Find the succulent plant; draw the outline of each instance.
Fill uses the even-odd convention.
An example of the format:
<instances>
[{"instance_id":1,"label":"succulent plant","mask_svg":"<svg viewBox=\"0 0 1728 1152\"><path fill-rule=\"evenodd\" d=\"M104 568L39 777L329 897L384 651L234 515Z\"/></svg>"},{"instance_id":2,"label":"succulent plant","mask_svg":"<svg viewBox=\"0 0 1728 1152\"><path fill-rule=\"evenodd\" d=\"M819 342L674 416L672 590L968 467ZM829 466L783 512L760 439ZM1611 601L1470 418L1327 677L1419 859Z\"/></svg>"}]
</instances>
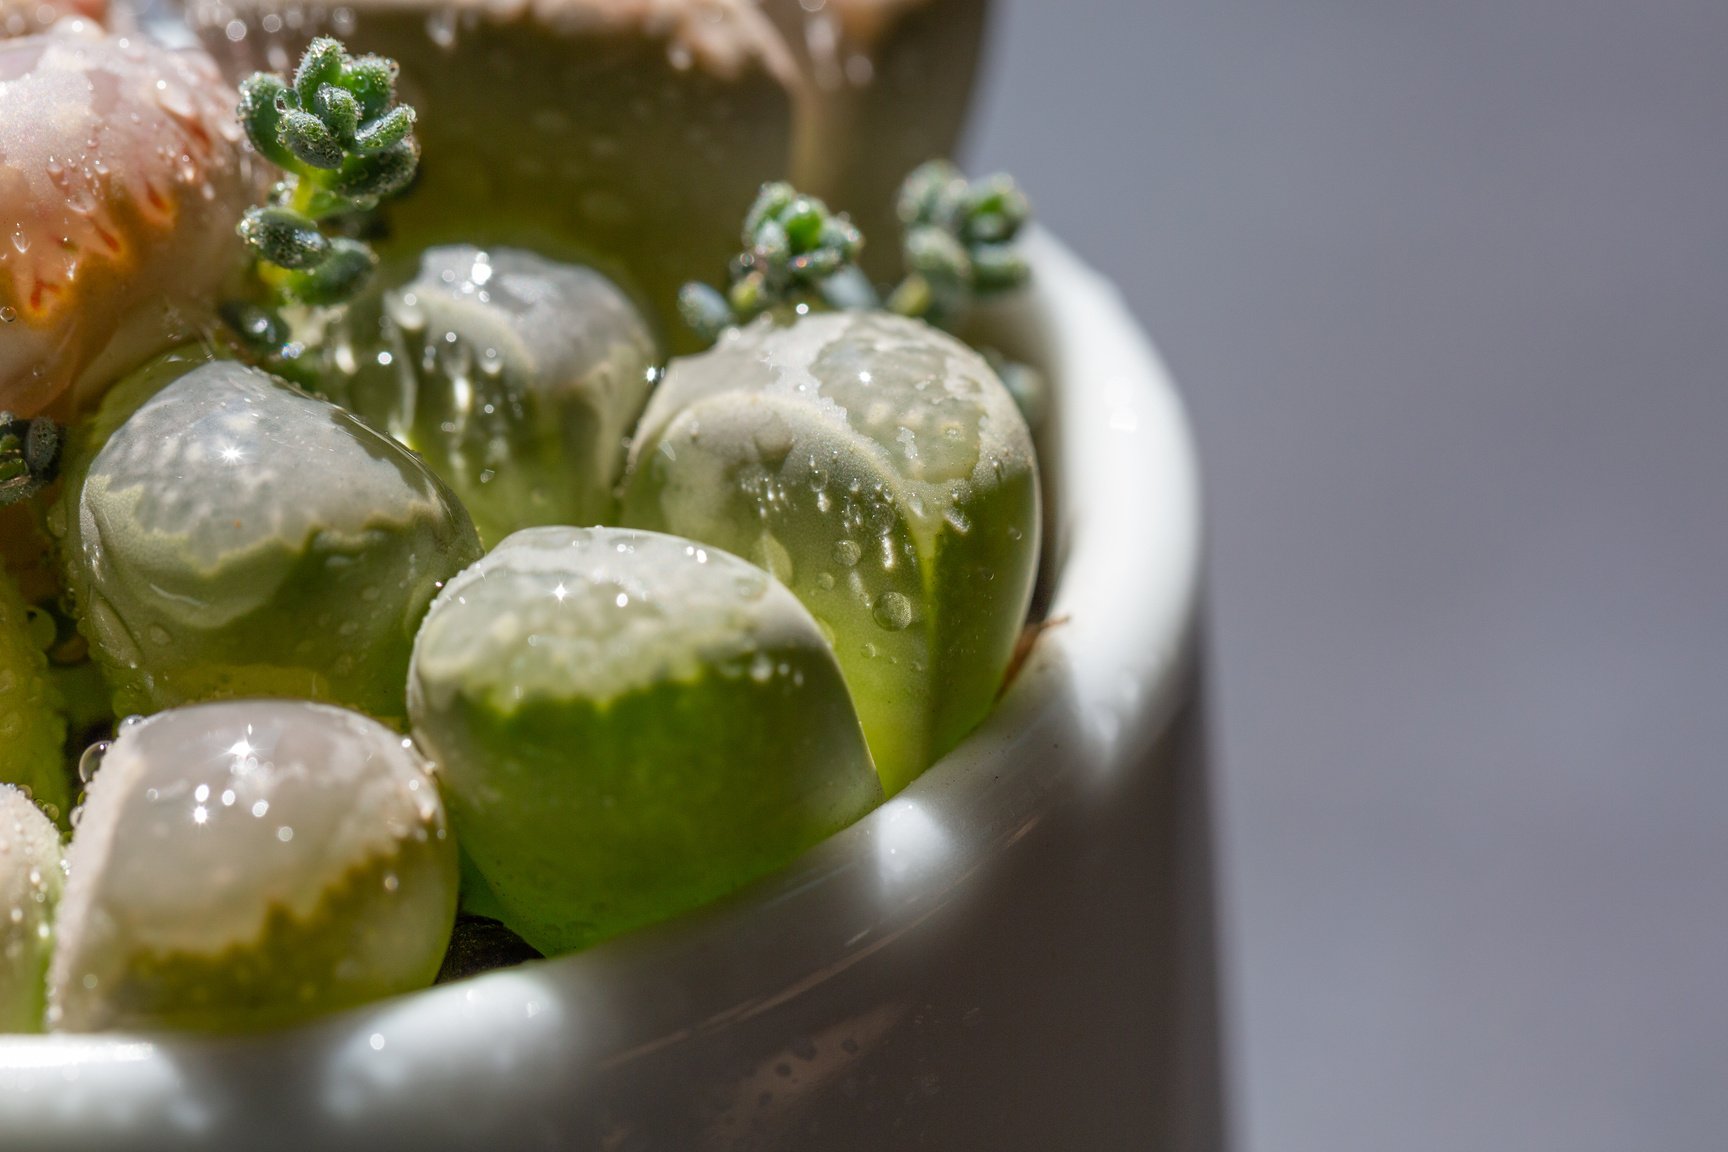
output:
<instances>
[{"instance_id":1,"label":"succulent plant","mask_svg":"<svg viewBox=\"0 0 1728 1152\"><path fill-rule=\"evenodd\" d=\"M305 701L247 700L194 706L123 725L95 771L67 856L68 873L49 978L49 1024L63 1030L172 1027L229 1030L277 1025L428 985L438 970L455 915L457 860L434 779L409 742L365 716Z\"/></svg>"},{"instance_id":2,"label":"succulent plant","mask_svg":"<svg viewBox=\"0 0 1728 1152\"><path fill-rule=\"evenodd\" d=\"M698 281L684 285L678 301L685 323L710 342L726 329L769 312L809 307L812 303L840 307L874 305L874 293L855 265L863 246L863 237L846 216L833 214L820 200L802 194L786 182L765 183L745 217L742 234L743 251L730 263L730 283L725 295Z\"/></svg>"},{"instance_id":3,"label":"succulent plant","mask_svg":"<svg viewBox=\"0 0 1728 1152\"><path fill-rule=\"evenodd\" d=\"M85 22L71 21L46 34L0 41L0 74L6 89L0 108L0 338L0 408L21 419L47 415L62 420L89 409L111 383L146 360L214 326L216 299L245 266L245 247L234 232L234 223L259 186L233 114L235 95L203 52L166 50L145 37L106 38Z\"/></svg>"},{"instance_id":4,"label":"succulent plant","mask_svg":"<svg viewBox=\"0 0 1728 1152\"><path fill-rule=\"evenodd\" d=\"M21 789L0 783L0 1032L37 1032L43 1028L46 993L46 975L54 942L53 923L64 880L59 832Z\"/></svg>"},{"instance_id":5,"label":"succulent plant","mask_svg":"<svg viewBox=\"0 0 1728 1152\"><path fill-rule=\"evenodd\" d=\"M886 790L893 795L975 726L989 710L1025 617L1038 555L1040 494L1030 434L1005 388L978 353L926 324L884 313L849 312L807 316L786 327L765 319L728 335L709 353L673 361L638 430L626 483L623 519L632 526L691 537L752 559L788 585L832 637Z\"/></svg>"},{"instance_id":6,"label":"succulent plant","mask_svg":"<svg viewBox=\"0 0 1728 1152\"><path fill-rule=\"evenodd\" d=\"M1011 177L1000 173L971 182L952 162L937 160L922 165L906 178L899 195L898 210L903 230L903 257L908 274L888 299L889 309L949 327L963 319L975 300L1023 286L1029 277L1028 264L1012 244L1031 215L1029 200Z\"/></svg>"},{"instance_id":7,"label":"succulent plant","mask_svg":"<svg viewBox=\"0 0 1728 1152\"><path fill-rule=\"evenodd\" d=\"M346 302L360 291L377 265L377 256L365 242L348 236L327 236L322 228L327 221L369 211L413 181L419 159L414 108L395 102L396 63L378 56L351 57L339 41L321 36L309 44L290 83L271 73L253 74L240 87L239 117L255 149L288 176L272 190L268 206L247 209L238 233L266 265L264 276L288 304L329 305Z\"/></svg>"},{"instance_id":8,"label":"succulent plant","mask_svg":"<svg viewBox=\"0 0 1728 1152\"><path fill-rule=\"evenodd\" d=\"M881 792L835 660L810 616L782 586L738 557L668 536L619 530L547 527L518 532L449 584L429 612L417 641L409 683L414 737L437 764L462 846L485 877L506 924L542 953L565 951L701 904L789 861L800 850L858 818L881 800Z\"/></svg>"},{"instance_id":9,"label":"succulent plant","mask_svg":"<svg viewBox=\"0 0 1728 1152\"><path fill-rule=\"evenodd\" d=\"M431 249L422 256L417 277L383 296L385 338L376 353L363 344L370 362L347 374L338 366L323 377L334 399L416 451L458 494L488 546L520 528L550 524L595 524L613 519L626 438L646 401L657 359L652 336L636 307L612 282L593 270L513 249L485 250L465 245ZM364 328L350 317L336 323Z\"/></svg>"},{"instance_id":10,"label":"succulent plant","mask_svg":"<svg viewBox=\"0 0 1728 1152\"><path fill-rule=\"evenodd\" d=\"M334 701L396 723L404 716L404 678L415 628L440 584L481 554L471 521L449 491L415 456L344 411L235 361L216 361L193 367L143 401L94 454L69 505L71 583L88 637L115 690L117 713L144 712L217 697L289 696Z\"/></svg>"},{"instance_id":11,"label":"succulent plant","mask_svg":"<svg viewBox=\"0 0 1728 1152\"><path fill-rule=\"evenodd\" d=\"M67 777L63 756L66 724L57 707L57 695L50 680L44 647L54 634L50 623L45 638L37 625L47 621L29 609L6 570L0 568L0 783L20 786L56 819L64 820L69 813Z\"/></svg>"}]
</instances>

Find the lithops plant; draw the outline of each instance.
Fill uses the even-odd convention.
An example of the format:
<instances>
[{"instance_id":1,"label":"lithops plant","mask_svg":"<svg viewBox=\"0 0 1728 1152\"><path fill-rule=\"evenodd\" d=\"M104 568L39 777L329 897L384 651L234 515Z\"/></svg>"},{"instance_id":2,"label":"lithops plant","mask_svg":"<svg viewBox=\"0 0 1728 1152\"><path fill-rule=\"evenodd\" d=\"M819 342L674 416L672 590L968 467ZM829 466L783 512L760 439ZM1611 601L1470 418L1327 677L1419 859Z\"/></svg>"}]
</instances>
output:
<instances>
[{"instance_id":1,"label":"lithops plant","mask_svg":"<svg viewBox=\"0 0 1728 1152\"><path fill-rule=\"evenodd\" d=\"M729 333L709 353L673 361L637 430L625 492L624 519L629 525L688 536L752 559L789 586L832 638L887 792L894 794L977 725L991 707L1029 606L1039 541L1039 486L1031 437L1010 395L979 353L919 321L875 311L806 316L785 327L768 318Z\"/></svg>"},{"instance_id":2,"label":"lithops plant","mask_svg":"<svg viewBox=\"0 0 1728 1152\"><path fill-rule=\"evenodd\" d=\"M116 40L76 20L43 35L0 41L0 328L0 409L20 418L47 414L62 418L89 406L103 388L145 360L212 327L219 290L246 262L234 222L258 189L233 113L236 95L201 51L171 52L140 36Z\"/></svg>"},{"instance_id":3,"label":"lithops plant","mask_svg":"<svg viewBox=\"0 0 1728 1152\"><path fill-rule=\"evenodd\" d=\"M401 97L417 109L423 163L416 188L384 210L391 236L378 247L386 262L444 242L519 247L597 266L671 316L678 285L698 271L725 261L735 222L762 180L791 171L799 73L782 39L750 0L370 0L325 7L260 0L190 0L186 17L237 80L255 69L286 70L317 33L337 35L356 53L379 53L401 64Z\"/></svg>"},{"instance_id":4,"label":"lithops plant","mask_svg":"<svg viewBox=\"0 0 1728 1152\"><path fill-rule=\"evenodd\" d=\"M67 857L68 870L49 982L51 1027L67 1030L174 1027L228 1030L280 1024L428 985L438 969L455 915L457 860L434 779L407 740L352 712L310 702L249 700L195 706L124 725L94 774Z\"/></svg>"},{"instance_id":5,"label":"lithops plant","mask_svg":"<svg viewBox=\"0 0 1728 1152\"><path fill-rule=\"evenodd\" d=\"M66 729L48 673L45 644L53 638L53 626L45 617L31 612L8 573L0 568L0 783L22 786L57 819L64 820L68 813L68 791L63 748Z\"/></svg>"},{"instance_id":6,"label":"lithops plant","mask_svg":"<svg viewBox=\"0 0 1728 1152\"><path fill-rule=\"evenodd\" d=\"M408 657L419 620L440 584L481 554L472 523L449 491L414 455L344 411L235 361L215 361L193 368L143 402L93 456L68 514L77 518L70 580L88 637L115 690L116 712L145 712L218 697L290 696L342 703L391 722L402 719Z\"/></svg>"},{"instance_id":7,"label":"lithops plant","mask_svg":"<svg viewBox=\"0 0 1728 1152\"><path fill-rule=\"evenodd\" d=\"M808 614L782 586L736 556L657 533L548 527L518 532L446 587L421 627L409 682L414 737L437 764L462 846L488 882L507 924L541 952L562 952L699 905L787 862L797 852L861 816L881 800L881 792L835 660Z\"/></svg>"},{"instance_id":8,"label":"lithops plant","mask_svg":"<svg viewBox=\"0 0 1728 1152\"><path fill-rule=\"evenodd\" d=\"M590 268L551 261L534 253L460 245L432 249L423 255L416 278L385 295L382 356L367 346L357 357L346 334L331 342L339 351L326 378L337 385L336 399L413 449L456 491L488 546L522 527L556 524L596 525L613 519L627 436L646 401L657 359L649 328L636 307L612 282ZM338 364L344 356L364 362L345 374Z\"/></svg>"},{"instance_id":9,"label":"lithops plant","mask_svg":"<svg viewBox=\"0 0 1728 1152\"><path fill-rule=\"evenodd\" d=\"M46 993L46 975L54 940L53 923L64 880L59 832L21 789L0 783L0 1032L37 1032L43 1028Z\"/></svg>"}]
</instances>

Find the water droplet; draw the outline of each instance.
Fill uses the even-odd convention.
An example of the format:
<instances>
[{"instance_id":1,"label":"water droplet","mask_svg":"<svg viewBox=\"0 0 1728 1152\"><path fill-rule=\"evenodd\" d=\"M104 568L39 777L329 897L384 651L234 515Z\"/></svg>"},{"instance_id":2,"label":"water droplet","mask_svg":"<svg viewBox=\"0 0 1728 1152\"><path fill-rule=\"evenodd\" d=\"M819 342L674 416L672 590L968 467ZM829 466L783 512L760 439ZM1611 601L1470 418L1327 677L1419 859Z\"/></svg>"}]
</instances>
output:
<instances>
[{"instance_id":1,"label":"water droplet","mask_svg":"<svg viewBox=\"0 0 1728 1152\"><path fill-rule=\"evenodd\" d=\"M849 539L843 539L836 543L833 550L834 561L842 567L849 568L856 566L860 562L862 555L862 547L856 542Z\"/></svg>"},{"instance_id":2,"label":"water droplet","mask_svg":"<svg viewBox=\"0 0 1728 1152\"><path fill-rule=\"evenodd\" d=\"M385 890L393 893L397 891L399 887L399 880L396 874L392 873L387 873L383 878L382 884Z\"/></svg>"},{"instance_id":3,"label":"water droplet","mask_svg":"<svg viewBox=\"0 0 1728 1152\"><path fill-rule=\"evenodd\" d=\"M286 843L292 840L293 836L293 829L289 826L282 826L277 829L276 837L281 842Z\"/></svg>"},{"instance_id":4,"label":"water droplet","mask_svg":"<svg viewBox=\"0 0 1728 1152\"><path fill-rule=\"evenodd\" d=\"M17 314L14 308L10 306L0 306L0 322L11 323L16 320Z\"/></svg>"},{"instance_id":5,"label":"water droplet","mask_svg":"<svg viewBox=\"0 0 1728 1152\"><path fill-rule=\"evenodd\" d=\"M80 758L78 765L78 775L82 783L90 784L100 767L104 756L111 746L111 741L98 741L85 749Z\"/></svg>"},{"instance_id":6,"label":"water droplet","mask_svg":"<svg viewBox=\"0 0 1728 1152\"><path fill-rule=\"evenodd\" d=\"M878 625L887 630L896 631L902 630L911 624L913 616L913 607L908 598L901 593L890 591L878 597L873 608L873 616Z\"/></svg>"}]
</instances>

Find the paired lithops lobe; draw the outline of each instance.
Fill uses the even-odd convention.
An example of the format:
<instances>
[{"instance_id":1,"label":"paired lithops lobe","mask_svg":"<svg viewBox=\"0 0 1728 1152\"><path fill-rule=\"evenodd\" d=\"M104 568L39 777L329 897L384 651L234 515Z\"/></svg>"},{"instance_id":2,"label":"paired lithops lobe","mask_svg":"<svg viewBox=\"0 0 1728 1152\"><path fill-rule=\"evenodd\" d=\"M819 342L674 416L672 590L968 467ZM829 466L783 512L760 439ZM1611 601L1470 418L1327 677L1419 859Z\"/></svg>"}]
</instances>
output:
<instances>
[{"instance_id":1,"label":"paired lithops lobe","mask_svg":"<svg viewBox=\"0 0 1728 1152\"><path fill-rule=\"evenodd\" d=\"M455 915L457 863L438 793L426 764L403 738L363 716L310 702L250 700L183 708L123 726L92 779L67 858L69 872L50 977L50 1025L69 1030L164 1027L238 1029L280 1024L427 985L436 973Z\"/></svg>"},{"instance_id":2,"label":"paired lithops lobe","mask_svg":"<svg viewBox=\"0 0 1728 1152\"><path fill-rule=\"evenodd\" d=\"M378 53L400 62L399 96L417 109L422 162L416 187L384 208L391 236L377 245L386 262L446 242L519 247L594 265L654 306L666 331L677 336L675 298L679 284L727 260L738 221L763 180L788 174L791 164L794 101L802 80L783 41L750 0L371 0L320 7L265 0L188 0L186 17L236 78L258 69L286 70L315 34L338 35L354 53Z\"/></svg>"},{"instance_id":3,"label":"paired lithops lobe","mask_svg":"<svg viewBox=\"0 0 1728 1152\"><path fill-rule=\"evenodd\" d=\"M0 1032L37 1032L43 1028L47 970L54 943L54 916L64 881L59 831L20 789L0 783Z\"/></svg>"},{"instance_id":4,"label":"paired lithops lobe","mask_svg":"<svg viewBox=\"0 0 1728 1152\"><path fill-rule=\"evenodd\" d=\"M515 534L446 587L421 628L410 676L410 708L415 738L437 764L462 845L488 883L509 926L542 952L564 951L702 904L780 865L880 802L881 792L836 663L809 615L782 586L738 557L672 537L613 529L536 528Z\"/></svg>"},{"instance_id":5,"label":"paired lithops lobe","mask_svg":"<svg viewBox=\"0 0 1728 1152\"><path fill-rule=\"evenodd\" d=\"M594 524L613 520L626 438L646 400L657 355L647 325L632 302L609 279L584 266L559 263L529 252L458 245L428 250L413 281L385 294L382 354L360 355L353 374L331 373L346 407L415 450L456 491L488 545L521 528L549 524Z\"/></svg>"},{"instance_id":6,"label":"paired lithops lobe","mask_svg":"<svg viewBox=\"0 0 1728 1152\"><path fill-rule=\"evenodd\" d=\"M195 368L158 391L119 426L90 462L78 494L73 584L88 636L115 689L117 712L145 712L211 698L268 695L328 700L395 722L403 716L403 686L413 634L439 585L481 553L471 522L445 486L411 453L335 406L235 362L216 361Z\"/></svg>"},{"instance_id":7,"label":"paired lithops lobe","mask_svg":"<svg viewBox=\"0 0 1728 1152\"><path fill-rule=\"evenodd\" d=\"M47 619L31 612L8 573L0 568L0 783L21 786L57 819L64 820L69 811L63 747L66 723L57 709L58 699L49 678L45 645L53 636L53 626Z\"/></svg>"},{"instance_id":8,"label":"paired lithops lobe","mask_svg":"<svg viewBox=\"0 0 1728 1152\"><path fill-rule=\"evenodd\" d=\"M844 313L808 317L784 327L765 320L725 337L712 352L673 361L637 432L625 491L624 518L631 525L690 536L749 557L786 582L834 641L887 792L896 792L973 728L991 707L1028 607L1038 551L1039 495L1032 441L1010 395L977 352L923 323L881 313Z\"/></svg>"},{"instance_id":9,"label":"paired lithops lobe","mask_svg":"<svg viewBox=\"0 0 1728 1152\"><path fill-rule=\"evenodd\" d=\"M85 406L114 379L154 355L209 328L221 286L245 263L234 222L258 189L234 117L235 96L204 53L169 51L140 36L125 40L104 37L87 24L72 21L47 34L0 41L0 409L23 415L49 413L64 417Z\"/></svg>"}]
</instances>

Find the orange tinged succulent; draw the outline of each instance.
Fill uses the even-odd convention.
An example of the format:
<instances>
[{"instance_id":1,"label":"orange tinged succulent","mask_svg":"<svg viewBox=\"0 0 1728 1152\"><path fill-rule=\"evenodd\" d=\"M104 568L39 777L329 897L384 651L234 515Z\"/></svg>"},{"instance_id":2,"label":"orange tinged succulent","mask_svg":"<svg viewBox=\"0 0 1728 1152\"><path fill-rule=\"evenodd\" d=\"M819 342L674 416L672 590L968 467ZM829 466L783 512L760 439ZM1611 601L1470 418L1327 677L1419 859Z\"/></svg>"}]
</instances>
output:
<instances>
[{"instance_id":1,"label":"orange tinged succulent","mask_svg":"<svg viewBox=\"0 0 1728 1152\"><path fill-rule=\"evenodd\" d=\"M245 248L234 232L234 222L259 191L259 178L233 117L236 95L202 52L171 51L139 38L110 38L84 20L65 20L48 33L0 41L0 408L21 416L70 414L88 405L116 378L163 350L209 331L223 286L245 263Z\"/></svg>"}]
</instances>

